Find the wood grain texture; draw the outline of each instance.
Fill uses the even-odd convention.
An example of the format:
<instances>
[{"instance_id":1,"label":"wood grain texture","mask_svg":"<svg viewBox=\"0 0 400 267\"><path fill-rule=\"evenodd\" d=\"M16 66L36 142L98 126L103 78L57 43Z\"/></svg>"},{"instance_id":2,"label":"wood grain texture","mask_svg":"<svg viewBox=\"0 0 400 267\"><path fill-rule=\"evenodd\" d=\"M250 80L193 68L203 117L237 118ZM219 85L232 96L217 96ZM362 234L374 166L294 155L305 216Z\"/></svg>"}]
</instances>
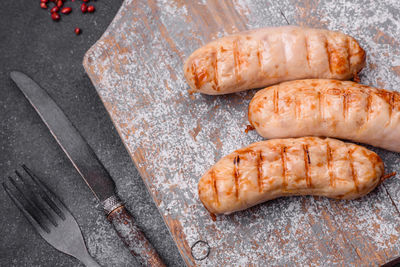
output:
<instances>
[{"instance_id":1,"label":"wood grain texture","mask_svg":"<svg viewBox=\"0 0 400 267\"><path fill-rule=\"evenodd\" d=\"M390 179L366 197L351 201L339 201L316 197L293 197L278 199L229 216L219 216L214 223L199 200L197 190L198 178L220 158L239 148L262 139L254 131L244 134L247 123L247 107L256 90L224 96L188 95L182 68L184 61L193 51L207 42L223 35L254 28L289 24L340 30L356 38L367 52L367 67L361 74L361 82L373 86L397 90L400 84L399 25L400 2L393 0L365 2L361 0L349 1L285 0L281 1L241 0L230 1L148 0L127 0L105 34L87 53L84 60L84 66L106 107L117 129L174 238L184 260L188 266L203 265L215 266L234 265L288 265L379 265L400 254L400 223L399 219L400 183L397 178ZM196 262L191 255L190 246L198 240L208 241L212 251L206 260ZM400 170L398 154L373 148L384 160L388 172Z\"/></svg>"}]
</instances>

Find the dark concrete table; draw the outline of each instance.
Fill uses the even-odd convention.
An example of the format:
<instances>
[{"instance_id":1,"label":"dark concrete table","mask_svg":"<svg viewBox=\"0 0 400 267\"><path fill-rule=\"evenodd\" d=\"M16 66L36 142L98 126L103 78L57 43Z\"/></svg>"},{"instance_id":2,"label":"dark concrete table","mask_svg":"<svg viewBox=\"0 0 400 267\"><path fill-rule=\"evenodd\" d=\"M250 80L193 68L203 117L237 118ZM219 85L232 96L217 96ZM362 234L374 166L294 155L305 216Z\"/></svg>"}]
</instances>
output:
<instances>
[{"instance_id":1,"label":"dark concrete table","mask_svg":"<svg viewBox=\"0 0 400 267\"><path fill-rule=\"evenodd\" d=\"M120 195L125 201L144 231L168 265L175 266L183 265L177 249L166 227L125 149L104 108L81 64L84 52L101 36L121 5L121 0L93 2L96 8L96 13L82 15L78 8L81 1L68 2L68 6L74 7L73 12L56 23L51 20L47 10L42 10L39 6L39 0L32 1L17 0L2 2L0 12L0 181L4 181L20 164L24 163L31 167L66 204L77 219L90 252L102 266L129 266L136 265L135 260L124 247L96 204L96 200L38 116L10 79L8 73L12 70L21 70L29 75L42 85L61 107L83 135L114 178ZM0 266L83 266L78 261L57 251L40 238L29 224L7 197L4 191L0 189ZM83 32L80 36L75 36L73 29L79 26ZM131 177L128 184L122 182L126 176Z\"/></svg>"}]
</instances>

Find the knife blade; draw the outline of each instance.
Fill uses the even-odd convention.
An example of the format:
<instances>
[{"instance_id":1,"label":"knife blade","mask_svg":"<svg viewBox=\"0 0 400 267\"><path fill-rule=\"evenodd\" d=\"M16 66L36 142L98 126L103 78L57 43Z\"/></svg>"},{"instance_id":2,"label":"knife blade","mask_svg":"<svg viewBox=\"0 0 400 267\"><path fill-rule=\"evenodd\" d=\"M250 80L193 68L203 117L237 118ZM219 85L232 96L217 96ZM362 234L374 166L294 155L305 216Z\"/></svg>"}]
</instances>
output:
<instances>
[{"instance_id":1,"label":"knife blade","mask_svg":"<svg viewBox=\"0 0 400 267\"><path fill-rule=\"evenodd\" d=\"M115 185L110 176L87 143L57 105L44 90L39 87L34 81L22 73L18 72L11 72L11 77L37 112L52 134L93 193L99 201L103 201L114 195Z\"/></svg>"},{"instance_id":2,"label":"knife blade","mask_svg":"<svg viewBox=\"0 0 400 267\"><path fill-rule=\"evenodd\" d=\"M95 196L101 203L108 218L123 241L140 263L146 266L164 266L160 258L154 248L146 238L143 233L136 225L133 218L115 192L115 183L105 168L91 148L61 109L47 93L44 89L22 72L14 71L9 75L36 111L51 133Z\"/></svg>"}]
</instances>

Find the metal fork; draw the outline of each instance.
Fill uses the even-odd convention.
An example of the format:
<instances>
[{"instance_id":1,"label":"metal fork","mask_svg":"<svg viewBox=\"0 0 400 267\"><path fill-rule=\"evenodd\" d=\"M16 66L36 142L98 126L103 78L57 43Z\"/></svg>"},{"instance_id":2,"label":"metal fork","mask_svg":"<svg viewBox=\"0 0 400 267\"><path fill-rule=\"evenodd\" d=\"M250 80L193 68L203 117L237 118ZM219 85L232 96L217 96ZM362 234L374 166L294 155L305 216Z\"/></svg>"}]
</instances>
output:
<instances>
[{"instance_id":1,"label":"metal fork","mask_svg":"<svg viewBox=\"0 0 400 267\"><path fill-rule=\"evenodd\" d=\"M38 178L33 172L24 165L21 166L31 179L32 183L28 183L21 173L14 171L21 182L22 188L13 178L9 177L9 183L15 188L12 191L5 181L2 184L7 194L28 220L39 234L51 245L58 250L66 254L73 256L87 266L92 266L96 267L100 266L89 254L85 245L81 231L75 219L65 206Z\"/></svg>"}]
</instances>

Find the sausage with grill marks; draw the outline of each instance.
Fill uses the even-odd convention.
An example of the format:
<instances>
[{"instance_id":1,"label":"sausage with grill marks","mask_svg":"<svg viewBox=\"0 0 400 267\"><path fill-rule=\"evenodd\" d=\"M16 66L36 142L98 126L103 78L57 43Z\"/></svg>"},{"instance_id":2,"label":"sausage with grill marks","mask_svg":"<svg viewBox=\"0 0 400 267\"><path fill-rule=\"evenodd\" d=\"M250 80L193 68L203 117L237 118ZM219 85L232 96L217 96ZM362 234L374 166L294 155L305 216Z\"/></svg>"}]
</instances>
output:
<instances>
[{"instance_id":1,"label":"sausage with grill marks","mask_svg":"<svg viewBox=\"0 0 400 267\"><path fill-rule=\"evenodd\" d=\"M211 42L192 53L185 63L184 72L186 79L193 91L213 95L226 94L250 89L263 87L285 81L298 79L315 78L328 78L346 80L353 78L365 65L365 53L354 38L339 32L293 26L258 29L224 37Z\"/></svg>"},{"instance_id":2,"label":"sausage with grill marks","mask_svg":"<svg viewBox=\"0 0 400 267\"><path fill-rule=\"evenodd\" d=\"M380 157L375 153L361 146L328 138L306 137L294 139L278 139L259 142L238 150L224 157L208 170L200 180L198 187L200 199L208 211L214 214L227 214L248 208L262 202L284 196L295 195L316 195L339 199L352 199L360 197L370 192L383 181L384 165Z\"/></svg>"},{"instance_id":3,"label":"sausage with grill marks","mask_svg":"<svg viewBox=\"0 0 400 267\"><path fill-rule=\"evenodd\" d=\"M324 136L345 139L368 144L400 153L400 93L371 87L348 81L327 80L319 79L311 79L287 82L266 88L256 93L249 106L248 114L249 122L257 131L260 135L266 138L281 138L307 136Z\"/></svg>"}]
</instances>

